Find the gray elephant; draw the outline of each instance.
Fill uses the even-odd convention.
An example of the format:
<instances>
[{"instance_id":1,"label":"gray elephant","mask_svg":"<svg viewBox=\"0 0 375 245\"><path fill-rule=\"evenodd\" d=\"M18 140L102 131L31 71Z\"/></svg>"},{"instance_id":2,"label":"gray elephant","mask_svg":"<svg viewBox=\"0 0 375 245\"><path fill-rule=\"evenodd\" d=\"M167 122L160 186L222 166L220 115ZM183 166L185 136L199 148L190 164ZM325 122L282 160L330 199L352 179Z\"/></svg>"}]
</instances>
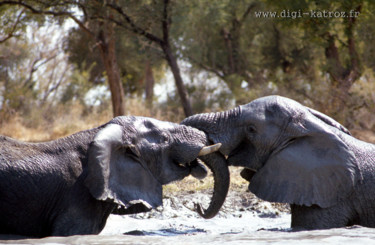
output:
<instances>
[{"instance_id":1,"label":"gray elephant","mask_svg":"<svg viewBox=\"0 0 375 245\"><path fill-rule=\"evenodd\" d=\"M187 126L140 117L117 117L104 125L53 141L40 143L26 143L0 135L0 233L39 237L50 236L63 236L79 234L98 234L104 227L110 212L125 214L147 211L162 204L162 185L182 179L190 174L199 178L205 177L206 172L203 166L196 161L197 156L207 161L208 166L221 178L228 178L224 187L215 183L215 188L229 189L229 175L224 158L219 154L211 153L218 149L218 145L206 147L207 139L203 132ZM217 213L225 199L226 193L214 192L213 197L217 203L211 203L206 211L213 215Z\"/></svg>"},{"instance_id":2,"label":"gray elephant","mask_svg":"<svg viewBox=\"0 0 375 245\"><path fill-rule=\"evenodd\" d=\"M375 145L361 141L351 136L348 130L331 118L319 112L304 106L293 100L278 96L270 96L257 99L248 104L237 107L229 111L196 115L186 119L181 123L198 128L207 134L211 143L222 142L220 152L227 157L227 161L229 165L246 167L240 174L250 182L249 190L259 197L267 201L289 203L291 207L292 220L291 227L297 229L320 229L349 226L356 224L375 228Z\"/></svg>"}]
</instances>

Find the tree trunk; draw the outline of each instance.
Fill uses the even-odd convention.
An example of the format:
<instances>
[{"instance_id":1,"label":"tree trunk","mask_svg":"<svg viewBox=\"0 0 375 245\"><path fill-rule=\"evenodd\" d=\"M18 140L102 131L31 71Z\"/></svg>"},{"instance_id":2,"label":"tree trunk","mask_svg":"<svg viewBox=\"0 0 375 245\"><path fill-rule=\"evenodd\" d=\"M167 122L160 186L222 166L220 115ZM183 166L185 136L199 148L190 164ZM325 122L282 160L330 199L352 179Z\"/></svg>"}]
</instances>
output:
<instances>
[{"instance_id":1,"label":"tree trunk","mask_svg":"<svg viewBox=\"0 0 375 245\"><path fill-rule=\"evenodd\" d=\"M108 24L104 26L106 26L106 30L100 32L98 38L100 41L100 49L102 58L105 68L109 85L111 96L113 112L114 117L124 115L125 113L125 96L118 65L116 55L115 43L114 30L113 24Z\"/></svg>"},{"instance_id":2,"label":"tree trunk","mask_svg":"<svg viewBox=\"0 0 375 245\"><path fill-rule=\"evenodd\" d=\"M356 49L353 31L354 26L356 19L354 18L349 18L346 22L346 29L347 43L348 53L350 58L350 62L346 67L342 63L336 43L335 36L331 35L330 33L326 34L328 44L325 50L325 55L327 59L328 63L328 71L332 79L332 90L333 100L332 104L335 108L335 114L341 115L343 109L344 111L346 101L348 100L349 95L349 91L354 83L359 78L361 74L360 69L359 58ZM361 5L355 10L360 11Z\"/></svg>"},{"instance_id":3,"label":"tree trunk","mask_svg":"<svg viewBox=\"0 0 375 245\"><path fill-rule=\"evenodd\" d=\"M356 21L356 17L352 17L344 19L345 29L345 34L347 38L347 45L348 53L350 60L349 64L345 65L341 61L338 49L336 45L336 37L329 33L325 34L327 39L328 44L325 50L325 55L327 59L328 65L328 71L332 79L332 91L333 99L332 104L335 108L334 113L337 114L336 117L339 118L345 108L346 103L349 97L349 92L352 86L355 82L361 75L361 70L358 53L357 54L354 35L354 26ZM358 5L355 9L355 13L360 13L362 6ZM345 121L345 118L341 119Z\"/></svg>"},{"instance_id":4,"label":"tree trunk","mask_svg":"<svg viewBox=\"0 0 375 245\"><path fill-rule=\"evenodd\" d=\"M154 95L153 91L155 82L154 79L151 63L152 62L148 61L146 62L145 75L144 81L145 89L145 97L147 106L150 107L152 106L153 96Z\"/></svg>"},{"instance_id":5,"label":"tree trunk","mask_svg":"<svg viewBox=\"0 0 375 245\"><path fill-rule=\"evenodd\" d=\"M172 52L170 43L169 38L169 33L171 22L171 17L169 12L170 4L170 0L163 0L163 7L161 23L162 27L162 38L158 37L144 29L138 26L126 12L126 11L116 4L113 3L107 4L111 9L115 11L122 16L127 25L124 25L120 22L114 22L118 25L124 27L129 30L129 29L136 34L144 37L150 41L160 46L164 53L166 59L172 71L177 89L178 93L180 97L184 112L187 117L192 115L192 109L187 92L182 79L175 55ZM156 21L157 19L151 20Z\"/></svg>"},{"instance_id":6,"label":"tree trunk","mask_svg":"<svg viewBox=\"0 0 375 245\"><path fill-rule=\"evenodd\" d=\"M177 89L184 111L186 117L193 115L192 109L188 94L184 85L181 75L179 67L177 63L176 57L173 54L170 48L169 44L163 44L162 47L168 63L172 71Z\"/></svg>"},{"instance_id":7,"label":"tree trunk","mask_svg":"<svg viewBox=\"0 0 375 245\"><path fill-rule=\"evenodd\" d=\"M246 9L242 16L238 16L234 14L231 17L231 24L229 28L225 27L222 28L220 33L221 33L226 48L227 60L227 67L223 68L223 72L228 78L232 75L239 75L241 78L237 76L225 80L235 97L236 97L244 91L241 88L241 83L243 79L244 79L251 84L252 78L251 80L246 71L248 67L244 58L241 54L240 40L242 35L241 30L243 25L250 14L252 9L257 5L252 2Z\"/></svg>"}]
</instances>

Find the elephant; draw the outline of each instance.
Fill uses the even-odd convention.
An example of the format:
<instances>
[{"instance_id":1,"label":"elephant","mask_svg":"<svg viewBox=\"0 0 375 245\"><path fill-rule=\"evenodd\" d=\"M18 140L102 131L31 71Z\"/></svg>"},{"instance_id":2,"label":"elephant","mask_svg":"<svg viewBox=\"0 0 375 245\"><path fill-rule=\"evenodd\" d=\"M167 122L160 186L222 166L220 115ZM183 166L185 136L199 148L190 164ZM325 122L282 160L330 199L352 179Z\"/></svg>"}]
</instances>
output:
<instances>
[{"instance_id":1,"label":"elephant","mask_svg":"<svg viewBox=\"0 0 375 245\"><path fill-rule=\"evenodd\" d=\"M291 99L276 95L272 95L256 99L247 104L239 106L227 111L199 114L186 118L182 123L196 128L205 132L211 143L221 142L220 154L226 157L228 165L244 167L241 173L242 177L249 181L249 190L261 199L272 202L289 203L291 208L291 230L299 230L326 229L357 225L369 227L375 227L375 145L357 139L350 134L349 130L327 115L305 106Z\"/></svg>"},{"instance_id":2,"label":"elephant","mask_svg":"<svg viewBox=\"0 0 375 245\"><path fill-rule=\"evenodd\" d=\"M79 132L69 136L48 142L24 142L4 136L0 136L0 233L21 235L30 237L63 236L82 234L98 234L104 227L110 213L129 214L147 211L162 204L162 185L182 179L190 174L198 178L204 178L207 172L205 168L197 159L208 160L207 166L211 168L215 177L228 178L224 187L215 183L215 188L226 191L229 186L229 175L224 158L220 154L214 155L220 145L207 146L208 140L204 133L194 128L174 123L144 117L120 116L99 127ZM212 216L217 213L225 199L226 193L216 192L214 188L213 198L215 202L211 202L207 210L202 210Z\"/></svg>"}]
</instances>

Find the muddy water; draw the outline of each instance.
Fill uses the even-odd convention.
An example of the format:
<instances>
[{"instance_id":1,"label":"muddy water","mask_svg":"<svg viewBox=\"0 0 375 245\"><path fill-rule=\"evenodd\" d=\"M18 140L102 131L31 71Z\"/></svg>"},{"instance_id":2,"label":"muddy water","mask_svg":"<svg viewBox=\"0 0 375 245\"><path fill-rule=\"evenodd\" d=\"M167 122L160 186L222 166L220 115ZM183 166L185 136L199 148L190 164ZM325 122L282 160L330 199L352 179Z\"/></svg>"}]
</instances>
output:
<instances>
[{"instance_id":1,"label":"muddy water","mask_svg":"<svg viewBox=\"0 0 375 245\"><path fill-rule=\"evenodd\" d=\"M355 227L325 230L293 232L289 229L290 225L290 215L286 207L261 201L246 193L240 196L236 193L228 197L220 213L213 219L205 220L199 217L194 210L194 202L209 203L209 195L184 195L177 197L168 197L164 199L164 207L158 210L142 214L127 216L110 215L104 230L98 235L75 236L69 237L51 237L40 239L28 239L0 236L0 244L132 244L252 244L351 244L375 244L375 229L360 227Z\"/></svg>"},{"instance_id":2,"label":"muddy water","mask_svg":"<svg viewBox=\"0 0 375 245\"><path fill-rule=\"evenodd\" d=\"M195 211L195 203L201 203L204 207L208 205L211 195L210 191L202 192L181 191L171 194L165 194L163 200L163 206L153 211L141 214L124 216L111 215L103 231L98 235L73 236L69 237L49 237L41 239L27 239L18 237L0 236L0 244L198 244L299 244L375 244L375 229L356 227L316 231L293 232L289 229L290 223L289 205L285 204L278 204L262 201L246 190L246 185L235 191L230 191L222 208L218 215L212 219L206 220L200 217Z\"/></svg>"},{"instance_id":3,"label":"muddy water","mask_svg":"<svg viewBox=\"0 0 375 245\"><path fill-rule=\"evenodd\" d=\"M1 240L0 243L33 244L198 244L285 244L375 244L375 230L370 228L358 227L312 231L292 232L288 229L290 220L289 214L282 214L275 217L271 217L263 216L259 213L247 212L241 215L228 217L219 217L208 220L204 220L194 217L179 217L163 219L157 218L124 217L116 216L111 216L106 227L100 235L62 237L50 237L42 239Z\"/></svg>"}]
</instances>

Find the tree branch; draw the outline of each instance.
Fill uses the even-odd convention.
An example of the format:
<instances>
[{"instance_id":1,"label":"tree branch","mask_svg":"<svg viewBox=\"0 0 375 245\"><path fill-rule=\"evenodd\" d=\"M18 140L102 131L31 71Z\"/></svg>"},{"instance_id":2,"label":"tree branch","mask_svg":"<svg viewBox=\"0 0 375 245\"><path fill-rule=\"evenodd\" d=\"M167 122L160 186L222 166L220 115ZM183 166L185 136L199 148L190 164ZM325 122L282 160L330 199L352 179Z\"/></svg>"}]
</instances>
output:
<instances>
[{"instance_id":1,"label":"tree branch","mask_svg":"<svg viewBox=\"0 0 375 245\"><path fill-rule=\"evenodd\" d=\"M164 43L168 43L169 37L169 29L170 21L171 21L168 15L168 10L169 0L164 0L163 13L162 23L163 39Z\"/></svg>"},{"instance_id":2,"label":"tree branch","mask_svg":"<svg viewBox=\"0 0 375 245\"><path fill-rule=\"evenodd\" d=\"M51 93L55 91L59 88L63 81L66 76L66 74L67 73L63 72L60 77L54 85L50 86L53 82L51 78L46 90L43 96L42 103L43 104L44 104Z\"/></svg>"},{"instance_id":3,"label":"tree branch","mask_svg":"<svg viewBox=\"0 0 375 245\"><path fill-rule=\"evenodd\" d=\"M336 82L341 82L342 78L346 72L346 70L341 63L341 62L338 49L335 43L336 38L335 37L335 36L328 32L324 34L325 38L327 41L327 46L325 49L325 55L327 59L329 67L328 70L329 73Z\"/></svg>"},{"instance_id":4,"label":"tree branch","mask_svg":"<svg viewBox=\"0 0 375 245\"><path fill-rule=\"evenodd\" d=\"M246 10L240 19L239 22L242 24L246 19L249 15L252 9L256 7L256 3L251 3Z\"/></svg>"},{"instance_id":5,"label":"tree branch","mask_svg":"<svg viewBox=\"0 0 375 245\"><path fill-rule=\"evenodd\" d=\"M34 7L30 5L25 2L19 1L6 0L1 2L0 1L0 6L3 5L17 5L22 6L32 12L33 14L50 15L57 17L58 16L64 16L68 17L74 21L80 28L92 37L95 37L95 35L92 31L88 29L86 25L76 17L70 12L66 11L57 11L59 12L54 11L37 9ZM45 3L41 2L39 2L43 4Z\"/></svg>"},{"instance_id":6,"label":"tree branch","mask_svg":"<svg viewBox=\"0 0 375 245\"><path fill-rule=\"evenodd\" d=\"M20 23L21 17L23 15L24 11L25 10L21 10L19 15L17 17L15 22L7 36L0 40L0 43L3 43L9 39L15 36L14 34L16 30L18 24Z\"/></svg>"},{"instance_id":7,"label":"tree branch","mask_svg":"<svg viewBox=\"0 0 375 245\"><path fill-rule=\"evenodd\" d=\"M358 53L357 54L355 43L353 29L356 21L356 17L350 17L348 20L347 33L348 41L348 47L350 59L350 68L351 72L349 79L351 83L355 83L354 82L360 75L360 67ZM354 10L359 13L361 11L362 5L360 5Z\"/></svg>"},{"instance_id":8,"label":"tree branch","mask_svg":"<svg viewBox=\"0 0 375 245\"><path fill-rule=\"evenodd\" d=\"M187 58L195 64L199 66L201 68L205 70L213 73L217 76L224 80L225 76L226 75L222 72L221 72L218 70L206 65L201 62L197 60L191 56L187 54Z\"/></svg>"},{"instance_id":9,"label":"tree branch","mask_svg":"<svg viewBox=\"0 0 375 245\"><path fill-rule=\"evenodd\" d=\"M129 15L126 14L120 6L113 4L107 3L106 5L114 10L123 17L123 19L127 22L129 26L123 24L123 23L112 18L109 18L109 20L124 28L133 32L137 34L139 34L143 36L149 40L158 43L159 45L163 45L163 40L156 36L148 32L135 24L135 22L131 19Z\"/></svg>"}]
</instances>

